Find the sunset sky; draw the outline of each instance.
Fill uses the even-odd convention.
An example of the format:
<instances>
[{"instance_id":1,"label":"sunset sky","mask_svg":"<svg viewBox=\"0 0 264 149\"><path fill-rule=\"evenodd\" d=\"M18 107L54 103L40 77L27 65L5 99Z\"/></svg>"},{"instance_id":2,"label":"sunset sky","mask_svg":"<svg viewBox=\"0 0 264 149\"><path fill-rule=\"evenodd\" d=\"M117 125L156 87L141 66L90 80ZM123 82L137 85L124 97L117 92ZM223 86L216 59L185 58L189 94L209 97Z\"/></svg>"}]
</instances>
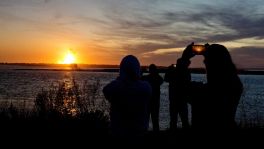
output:
<instances>
[{"instance_id":1,"label":"sunset sky","mask_svg":"<svg viewBox=\"0 0 264 149\"><path fill-rule=\"evenodd\" d=\"M138 57L142 65L147 65L153 63L166 66L175 62L186 45L192 42L199 43L219 43L225 45L230 51L234 61L238 67L245 68L260 67L264 68L264 0L220 0L216 1L208 0L0 0L0 62L47 63L58 63L63 60L67 52L71 51L75 57L77 63L96 64L119 64L122 57L128 54L132 54ZM200 66L202 61L200 56L193 60L193 66Z\"/></svg>"}]
</instances>

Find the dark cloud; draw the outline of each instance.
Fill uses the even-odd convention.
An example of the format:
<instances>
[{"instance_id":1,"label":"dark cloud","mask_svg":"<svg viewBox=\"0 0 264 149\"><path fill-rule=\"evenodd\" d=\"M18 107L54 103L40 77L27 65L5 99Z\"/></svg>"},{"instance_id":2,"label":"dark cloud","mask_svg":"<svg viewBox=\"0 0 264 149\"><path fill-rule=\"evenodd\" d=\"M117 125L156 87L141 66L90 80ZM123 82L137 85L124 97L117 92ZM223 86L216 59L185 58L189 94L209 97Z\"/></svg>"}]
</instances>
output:
<instances>
[{"instance_id":1,"label":"dark cloud","mask_svg":"<svg viewBox=\"0 0 264 149\"><path fill-rule=\"evenodd\" d=\"M240 47L242 48L237 48L233 50L230 52L232 56L233 60L237 65L238 67L245 68L264 68L264 47Z\"/></svg>"},{"instance_id":2,"label":"dark cloud","mask_svg":"<svg viewBox=\"0 0 264 149\"><path fill-rule=\"evenodd\" d=\"M214 8L204 5L202 5L201 11L197 13L175 12L165 12L163 18L167 20L167 22L173 21L178 22L183 22L187 24L201 24L205 27L202 31L206 31L206 28L214 28L214 31L209 31L207 35L205 33L204 37L201 37L201 40L206 39L213 41L217 41L219 42L239 39L255 37L263 39L264 35L263 25L264 23L264 14L251 14L253 15L241 13L240 9L238 10L233 10L232 7L218 8ZM229 29L231 32L225 34L213 34L219 32L221 33L221 29L226 30L224 29ZM198 31L193 30L194 33ZM255 12L252 9L251 12ZM195 30L195 25L193 27ZM244 6L247 7L249 6Z\"/></svg>"},{"instance_id":3,"label":"dark cloud","mask_svg":"<svg viewBox=\"0 0 264 149\"><path fill-rule=\"evenodd\" d=\"M154 51L158 49L165 49L183 47L192 41L207 42L214 42L218 43L220 42L231 41L248 38L263 39L264 35L263 25L264 23L264 15L258 14L254 14L254 7L249 8L245 5L239 5L236 10L232 7L213 8L206 5L200 5L200 11L194 12L189 12L179 11L173 12L165 11L158 14L160 15L154 15L150 19L147 14L145 19L144 16L136 16L128 19L119 15L113 15L109 17L113 22L113 29L117 31L115 34L121 38L124 37L131 39L141 37L142 43L124 44L123 48L136 54L139 55L146 52ZM255 67L264 67L264 49L253 47L248 47L244 48L237 48L231 52L235 63L240 67L244 68ZM176 61L174 60L178 57L174 55L176 54L169 53L160 55L154 54L143 58L145 63L152 63L156 62L162 64L166 64ZM198 60L194 60L193 66L201 67L202 63ZM241 13L241 9L244 9L243 13ZM162 44L157 43L162 41Z\"/></svg>"},{"instance_id":4,"label":"dark cloud","mask_svg":"<svg viewBox=\"0 0 264 149\"><path fill-rule=\"evenodd\" d=\"M44 3L48 3L52 1L55 1L53 0L0 0L0 6L5 7L16 7L20 6L31 7L37 7Z\"/></svg>"},{"instance_id":5,"label":"dark cloud","mask_svg":"<svg viewBox=\"0 0 264 149\"><path fill-rule=\"evenodd\" d=\"M52 1L53 0L44 0L45 3L48 3Z\"/></svg>"},{"instance_id":6,"label":"dark cloud","mask_svg":"<svg viewBox=\"0 0 264 149\"><path fill-rule=\"evenodd\" d=\"M255 15L254 12L255 7L250 7L246 4L237 4L236 8L231 5L227 7L213 7L210 5L198 5L196 9L200 11L187 12L189 11L164 11L151 14L144 12L130 13L128 18L125 14L113 12L107 15L107 18L112 21L109 25L113 32L108 35L110 35L128 38L132 39L141 37L143 43L134 44L130 46L126 45L123 47L135 50L137 47L142 53L142 49L146 49L148 51L164 48L182 47L192 41L205 42L220 42L236 40L246 38L251 38L253 37L261 39L264 37L264 32L263 28L264 20L264 15L259 14ZM156 44L152 45L152 43L161 41L168 45L160 44ZM244 12L240 12L242 8ZM153 41L151 42L144 42L146 41Z\"/></svg>"}]
</instances>

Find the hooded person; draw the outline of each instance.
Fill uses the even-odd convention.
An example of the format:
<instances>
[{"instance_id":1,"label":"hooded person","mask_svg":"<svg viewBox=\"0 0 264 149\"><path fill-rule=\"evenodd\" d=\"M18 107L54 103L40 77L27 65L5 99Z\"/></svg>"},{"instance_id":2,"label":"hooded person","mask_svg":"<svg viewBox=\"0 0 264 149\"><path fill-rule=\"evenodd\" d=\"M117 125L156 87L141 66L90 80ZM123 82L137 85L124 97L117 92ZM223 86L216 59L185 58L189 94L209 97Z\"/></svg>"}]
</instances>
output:
<instances>
[{"instance_id":1,"label":"hooded person","mask_svg":"<svg viewBox=\"0 0 264 149\"><path fill-rule=\"evenodd\" d=\"M152 91L150 84L145 81L140 80L141 75L140 70L140 64L137 58L132 55L128 55L121 60L120 67L120 72L119 76L115 80L108 84L103 88L103 92L105 97L110 103L110 127L112 135L117 136L142 136L147 132L149 124L149 101L151 97Z\"/></svg>"}]
</instances>

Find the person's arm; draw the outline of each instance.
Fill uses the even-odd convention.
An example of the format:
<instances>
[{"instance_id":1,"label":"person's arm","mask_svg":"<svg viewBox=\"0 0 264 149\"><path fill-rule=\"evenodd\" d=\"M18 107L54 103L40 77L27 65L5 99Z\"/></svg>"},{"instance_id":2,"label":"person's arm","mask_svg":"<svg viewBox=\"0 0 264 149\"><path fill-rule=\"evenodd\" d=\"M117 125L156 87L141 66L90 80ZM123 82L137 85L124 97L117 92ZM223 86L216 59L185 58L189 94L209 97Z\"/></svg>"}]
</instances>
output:
<instances>
[{"instance_id":1,"label":"person's arm","mask_svg":"<svg viewBox=\"0 0 264 149\"><path fill-rule=\"evenodd\" d=\"M116 91L116 87L118 83L115 79L114 81L113 81L105 86L103 89L103 92L106 99L107 100L110 102L112 102L114 96Z\"/></svg>"},{"instance_id":2,"label":"person's arm","mask_svg":"<svg viewBox=\"0 0 264 149\"><path fill-rule=\"evenodd\" d=\"M159 85L161 85L163 83L163 79L159 74Z\"/></svg>"},{"instance_id":3,"label":"person's arm","mask_svg":"<svg viewBox=\"0 0 264 149\"><path fill-rule=\"evenodd\" d=\"M177 60L176 69L178 71L180 70L184 71L188 70L188 68L190 64L191 63L189 59L180 58Z\"/></svg>"},{"instance_id":4,"label":"person's arm","mask_svg":"<svg viewBox=\"0 0 264 149\"><path fill-rule=\"evenodd\" d=\"M184 70L188 69L188 68L190 64L190 59L195 56L195 55L192 50L192 46L195 44L193 43L189 45L188 45L184 51L183 52L182 57L177 60L177 62L176 69L180 70L178 69Z\"/></svg>"},{"instance_id":5,"label":"person's arm","mask_svg":"<svg viewBox=\"0 0 264 149\"><path fill-rule=\"evenodd\" d=\"M190 96L191 94L190 90L191 84L191 76L189 68L188 68L190 64L190 58L191 58L195 55L193 55L191 47L193 45L189 45L183 52L182 57L177 60L176 68L175 73L174 80L175 78L175 88L176 86L179 93L179 94L184 95L186 97ZM187 101L189 102L191 102L192 101ZM187 98L185 99L187 100Z\"/></svg>"},{"instance_id":6,"label":"person's arm","mask_svg":"<svg viewBox=\"0 0 264 149\"><path fill-rule=\"evenodd\" d=\"M188 68L191 62L190 63L190 59L194 56L195 56L192 51L192 47L193 43L189 45L188 45L184 51L183 52L182 57L177 60L176 69L176 75L175 73L176 83L177 81L179 85L183 87L187 87L189 84L191 80L191 76L190 72Z\"/></svg>"},{"instance_id":7,"label":"person's arm","mask_svg":"<svg viewBox=\"0 0 264 149\"><path fill-rule=\"evenodd\" d=\"M110 102L111 100L110 89L109 84L107 85L103 88L103 92L106 99L107 100Z\"/></svg>"}]
</instances>

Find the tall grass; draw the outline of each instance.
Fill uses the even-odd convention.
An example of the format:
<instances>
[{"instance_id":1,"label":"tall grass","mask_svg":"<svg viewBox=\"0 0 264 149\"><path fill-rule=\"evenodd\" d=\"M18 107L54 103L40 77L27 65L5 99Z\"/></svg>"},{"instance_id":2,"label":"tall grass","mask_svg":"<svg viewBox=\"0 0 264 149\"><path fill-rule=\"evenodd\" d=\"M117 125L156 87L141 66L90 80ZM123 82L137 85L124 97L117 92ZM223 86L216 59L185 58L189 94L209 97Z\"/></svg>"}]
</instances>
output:
<instances>
[{"instance_id":1,"label":"tall grass","mask_svg":"<svg viewBox=\"0 0 264 149\"><path fill-rule=\"evenodd\" d=\"M82 130L87 130L95 132L107 132L109 120L108 111L109 107L107 103L104 98L100 98L100 89L101 85L100 80L97 79L96 81L92 82L85 81L81 87L73 78L70 82L60 82L57 86L54 82L48 89L42 89L37 95L34 101L34 108L29 110L25 106L21 108L15 107L12 103L10 104L2 105L0 109L0 120L5 123L14 125L16 126L25 124L36 127L62 128L66 128Z\"/></svg>"}]
</instances>

